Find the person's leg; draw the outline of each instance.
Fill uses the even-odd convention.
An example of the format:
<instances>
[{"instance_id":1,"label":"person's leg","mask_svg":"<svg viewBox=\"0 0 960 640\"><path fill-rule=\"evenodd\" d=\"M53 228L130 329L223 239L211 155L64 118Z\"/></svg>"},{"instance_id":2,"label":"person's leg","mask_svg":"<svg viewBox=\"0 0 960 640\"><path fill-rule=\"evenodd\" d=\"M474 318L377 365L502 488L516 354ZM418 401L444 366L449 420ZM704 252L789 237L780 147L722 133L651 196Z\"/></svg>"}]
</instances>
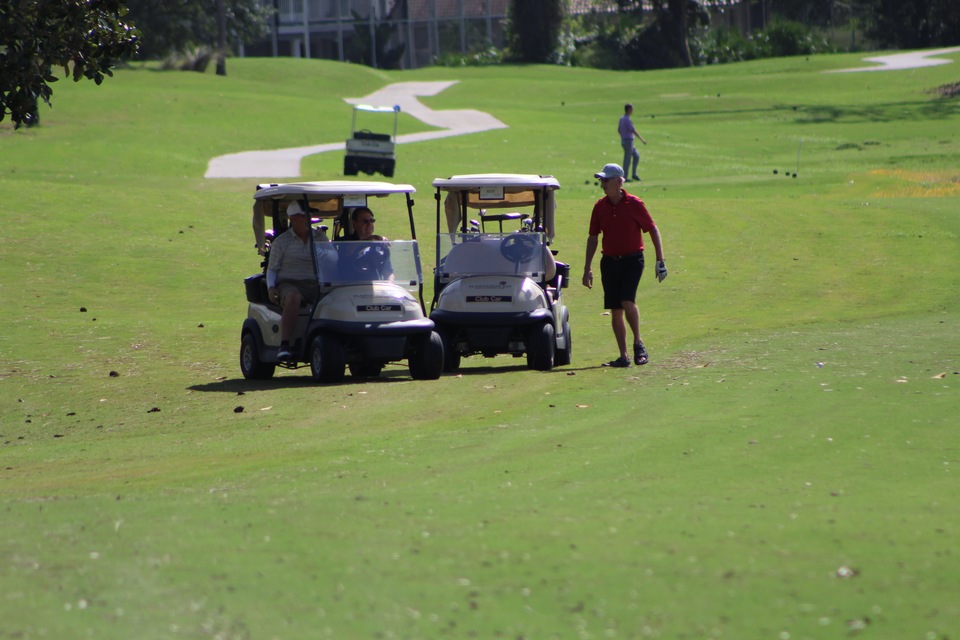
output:
<instances>
[{"instance_id":1,"label":"person's leg","mask_svg":"<svg viewBox=\"0 0 960 640\"><path fill-rule=\"evenodd\" d=\"M633 142L629 140L622 140L622 147L624 151L623 167L625 179L630 177L630 163L634 149Z\"/></svg>"},{"instance_id":2,"label":"person's leg","mask_svg":"<svg viewBox=\"0 0 960 640\"><path fill-rule=\"evenodd\" d=\"M620 357L629 360L627 349L626 332L626 325L624 321L624 309L620 308L611 310L611 324L620 355Z\"/></svg>"},{"instance_id":3,"label":"person's leg","mask_svg":"<svg viewBox=\"0 0 960 640\"><path fill-rule=\"evenodd\" d=\"M624 281L620 304L624 309L625 321L632 331L633 343L633 363L639 365L648 363L648 357L639 332L640 321L638 305L636 303L636 294L643 271L645 262L643 253L640 254L625 264Z\"/></svg>"},{"instance_id":4,"label":"person's leg","mask_svg":"<svg viewBox=\"0 0 960 640\"><path fill-rule=\"evenodd\" d=\"M633 180L641 180L638 176L640 153L638 149L634 146L632 147L633 170L631 175Z\"/></svg>"},{"instance_id":5,"label":"person's leg","mask_svg":"<svg viewBox=\"0 0 960 640\"><path fill-rule=\"evenodd\" d=\"M284 291L282 298L281 331L281 344L287 344L295 332L299 309L303 299L302 295L296 288L290 288Z\"/></svg>"},{"instance_id":6,"label":"person's leg","mask_svg":"<svg viewBox=\"0 0 960 640\"><path fill-rule=\"evenodd\" d=\"M613 330L613 336L617 343L617 359L609 364L616 366L628 366L630 361L627 355L627 327L623 319L623 308L620 304L621 293L623 286L623 262L603 256L600 260L600 281L603 286L603 309L610 309L610 326ZM615 364L618 360L627 364Z\"/></svg>"},{"instance_id":7,"label":"person's leg","mask_svg":"<svg viewBox=\"0 0 960 640\"><path fill-rule=\"evenodd\" d=\"M642 342L639 333L639 310L636 302L624 300L622 303L625 320L631 331L633 336L633 344L637 344ZM626 344L624 343L623 350L626 355Z\"/></svg>"},{"instance_id":8,"label":"person's leg","mask_svg":"<svg viewBox=\"0 0 960 640\"><path fill-rule=\"evenodd\" d=\"M610 310L611 316L611 325L618 347L618 361L626 356L626 327L624 321L624 313L619 301L621 297L621 263L604 256L600 262L601 281L604 293L604 308ZM615 364L617 360L608 364L616 366L628 366L629 358L625 364Z\"/></svg>"}]
</instances>

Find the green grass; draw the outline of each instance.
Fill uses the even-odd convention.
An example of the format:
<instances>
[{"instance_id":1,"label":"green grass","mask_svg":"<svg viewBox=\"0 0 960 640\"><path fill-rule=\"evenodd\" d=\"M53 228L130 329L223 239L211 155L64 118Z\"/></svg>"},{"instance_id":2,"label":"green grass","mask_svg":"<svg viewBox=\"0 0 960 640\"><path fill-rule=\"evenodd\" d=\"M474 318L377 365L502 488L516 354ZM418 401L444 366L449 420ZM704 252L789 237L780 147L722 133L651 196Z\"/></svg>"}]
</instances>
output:
<instances>
[{"instance_id":1,"label":"green grass","mask_svg":"<svg viewBox=\"0 0 960 640\"><path fill-rule=\"evenodd\" d=\"M855 55L772 60L679 71L620 73L548 67L441 68L389 73L314 60L230 60L226 76L124 69L101 85L60 81L39 128L17 131L0 124L0 197L5 209L0 286L6 317L0 343L0 638L851 638L946 639L960 628L956 493L960 365L960 103L928 92L960 74L956 64L911 71L855 74L822 73L859 64ZM401 146L396 179L417 186L417 232L432 262L432 178L470 171L552 172L561 182L556 249L572 267L573 364L544 375L506 357L466 360L461 375L414 383L403 367L389 367L381 380L317 387L302 370L257 383L242 380L236 356L245 304L241 279L259 268L249 225L254 180L203 180L208 160L223 153L340 142L349 129L349 99L406 80L459 80L451 89L421 101L435 109L480 109L509 124L509 129ZM670 275L662 285L644 278L639 299L651 364L621 372L597 366L616 355L599 290L578 286L589 210L601 193L590 177L603 163L621 158L614 125L628 99L643 137L640 191L663 232ZM303 179L338 178L343 156L334 152L304 159ZM377 231L403 238L403 225L381 215ZM401 134L430 128L404 115Z\"/></svg>"}]
</instances>

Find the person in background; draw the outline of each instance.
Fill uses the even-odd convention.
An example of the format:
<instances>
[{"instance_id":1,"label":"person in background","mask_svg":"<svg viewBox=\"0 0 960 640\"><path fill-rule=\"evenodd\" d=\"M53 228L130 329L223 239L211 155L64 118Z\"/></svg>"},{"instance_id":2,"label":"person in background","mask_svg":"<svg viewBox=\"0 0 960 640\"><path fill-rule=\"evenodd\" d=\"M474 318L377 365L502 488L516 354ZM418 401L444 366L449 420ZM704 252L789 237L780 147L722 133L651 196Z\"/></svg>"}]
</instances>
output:
<instances>
[{"instance_id":1,"label":"person in background","mask_svg":"<svg viewBox=\"0 0 960 640\"><path fill-rule=\"evenodd\" d=\"M623 168L625 175L631 175L633 181L639 181L640 179L637 174L640 156L639 152L635 146L634 138L638 138L645 146L647 142L636 130L632 122L631 116L633 112L633 104L627 103L624 108L624 114L620 119L618 125L618 130L624 152ZM631 163L631 159L633 162L633 170L632 174L630 173Z\"/></svg>"},{"instance_id":2,"label":"person in background","mask_svg":"<svg viewBox=\"0 0 960 640\"><path fill-rule=\"evenodd\" d=\"M627 342L627 325L631 328L633 339L633 363L637 365L647 364L649 357L639 333L639 310L635 301L636 293L644 268L644 250L643 233L648 233L656 251L656 277L661 283L667 276L660 232L641 199L622 190L624 171L618 164L607 164L595 177L599 179L605 196L595 203L590 219L582 284L591 289L593 285L592 261L602 238L600 269L604 296L604 308L611 310L611 325L619 351L618 358L603 365L614 367L629 367L631 363Z\"/></svg>"}]
</instances>

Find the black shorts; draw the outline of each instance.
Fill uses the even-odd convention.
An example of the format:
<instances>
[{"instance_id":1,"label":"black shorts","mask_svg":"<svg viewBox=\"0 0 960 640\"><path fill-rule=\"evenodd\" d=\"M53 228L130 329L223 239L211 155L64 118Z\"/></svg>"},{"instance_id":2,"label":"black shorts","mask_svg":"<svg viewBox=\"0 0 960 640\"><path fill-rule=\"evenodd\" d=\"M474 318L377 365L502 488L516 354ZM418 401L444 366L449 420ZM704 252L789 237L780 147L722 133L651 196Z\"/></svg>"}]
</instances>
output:
<instances>
[{"instance_id":1,"label":"black shorts","mask_svg":"<svg viewBox=\"0 0 960 640\"><path fill-rule=\"evenodd\" d=\"M642 251L633 254L619 257L602 256L600 263L601 278L604 294L604 309L621 309L623 301L635 302L637 289L644 269L644 255Z\"/></svg>"}]
</instances>

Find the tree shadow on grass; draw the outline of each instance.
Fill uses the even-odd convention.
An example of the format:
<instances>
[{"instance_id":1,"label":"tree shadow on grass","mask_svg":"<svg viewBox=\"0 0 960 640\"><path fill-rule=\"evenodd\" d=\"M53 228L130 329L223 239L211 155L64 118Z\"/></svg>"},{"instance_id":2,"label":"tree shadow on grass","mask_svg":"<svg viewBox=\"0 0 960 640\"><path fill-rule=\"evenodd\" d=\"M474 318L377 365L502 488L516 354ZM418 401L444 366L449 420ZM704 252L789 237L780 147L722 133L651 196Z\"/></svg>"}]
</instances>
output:
<instances>
[{"instance_id":1,"label":"tree shadow on grass","mask_svg":"<svg viewBox=\"0 0 960 640\"><path fill-rule=\"evenodd\" d=\"M884 123L901 121L940 120L954 116L960 111L960 103L946 99L941 100L923 100L864 106L842 107L834 105L809 105L797 109L798 115L797 124L846 123L861 123L865 122Z\"/></svg>"},{"instance_id":2,"label":"tree shadow on grass","mask_svg":"<svg viewBox=\"0 0 960 640\"><path fill-rule=\"evenodd\" d=\"M537 371L531 370L525 363L510 365L483 365L464 368L463 367L454 372L444 373L443 376L463 375L463 376L486 375L494 375L515 372L522 372L526 371L542 375L572 375L580 371L587 371L602 368L602 364L599 363L593 366L586 366L574 367L566 365L552 368L550 371Z\"/></svg>"},{"instance_id":3,"label":"tree shadow on grass","mask_svg":"<svg viewBox=\"0 0 960 640\"><path fill-rule=\"evenodd\" d=\"M336 383L317 383L310 374L282 376L258 380L254 379L236 378L221 380L209 383L191 385L187 389L193 391L236 394L257 391L303 388L330 387L339 387L364 384L383 383L408 382L412 380L407 369L405 367L394 369L386 369L377 377L361 376L353 376L348 371L342 382Z\"/></svg>"},{"instance_id":4,"label":"tree shadow on grass","mask_svg":"<svg viewBox=\"0 0 960 640\"><path fill-rule=\"evenodd\" d=\"M768 114L776 112L791 112L796 115L795 122L799 124L816 124L836 122L851 123L874 122L882 123L909 120L940 120L954 116L960 109L960 101L946 97L938 99L931 99L862 106L772 104L767 106L739 109L716 109L656 114L662 118L678 118L716 116L740 116L746 114ZM929 93L935 93L937 89L931 89Z\"/></svg>"}]
</instances>

